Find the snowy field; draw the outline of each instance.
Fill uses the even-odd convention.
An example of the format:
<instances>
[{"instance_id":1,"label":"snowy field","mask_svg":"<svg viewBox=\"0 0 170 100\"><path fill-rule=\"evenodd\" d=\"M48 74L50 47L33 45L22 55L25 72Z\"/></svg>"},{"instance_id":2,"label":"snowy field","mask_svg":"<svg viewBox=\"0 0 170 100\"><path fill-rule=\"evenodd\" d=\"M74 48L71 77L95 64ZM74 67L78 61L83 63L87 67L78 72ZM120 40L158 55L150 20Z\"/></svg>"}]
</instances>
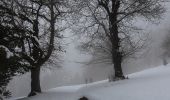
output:
<instances>
[{"instance_id":1,"label":"snowy field","mask_svg":"<svg viewBox=\"0 0 170 100\"><path fill-rule=\"evenodd\" d=\"M27 98L17 99L20 100L78 100L80 97L85 96L89 98L89 100L170 100L170 65L166 65L168 66L160 66L156 68L151 69L140 72L135 73L128 75L129 79L113 82L109 82L106 80L89 84L86 84L74 86L67 86L55 88L44 92L43 93L33 97ZM10 99L13 100L15 99Z\"/></svg>"}]
</instances>

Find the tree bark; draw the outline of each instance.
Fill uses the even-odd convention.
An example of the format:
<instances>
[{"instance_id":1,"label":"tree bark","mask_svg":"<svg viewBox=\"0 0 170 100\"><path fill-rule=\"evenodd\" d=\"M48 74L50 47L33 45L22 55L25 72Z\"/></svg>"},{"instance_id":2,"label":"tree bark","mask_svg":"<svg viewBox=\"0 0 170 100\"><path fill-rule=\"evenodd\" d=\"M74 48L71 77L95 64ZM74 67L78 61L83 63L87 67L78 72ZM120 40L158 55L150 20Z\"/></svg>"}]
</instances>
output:
<instances>
[{"instance_id":1,"label":"tree bark","mask_svg":"<svg viewBox=\"0 0 170 100\"><path fill-rule=\"evenodd\" d=\"M122 79L124 79L125 78L123 74L121 62L122 62L122 57L120 53L121 52L116 52L113 56L113 60L115 73L115 77L114 75L115 79L117 78Z\"/></svg>"},{"instance_id":2,"label":"tree bark","mask_svg":"<svg viewBox=\"0 0 170 100\"><path fill-rule=\"evenodd\" d=\"M115 74L114 78L117 79L117 78L119 79L123 79L125 78L123 74L121 63L122 63L122 54L120 50L120 40L118 27L118 23L116 23L117 21L117 17L118 17L117 13L120 6L120 2L119 0L117 1L112 1L112 11L113 12L109 13L109 17L110 23L111 24L110 27L110 39L112 43L112 61L114 65Z\"/></svg>"},{"instance_id":3,"label":"tree bark","mask_svg":"<svg viewBox=\"0 0 170 100\"><path fill-rule=\"evenodd\" d=\"M51 55L54 48L54 44L55 30L55 19L56 21L54 10L54 4L53 0L50 1L50 5L49 7L51 12L50 15L51 16L50 23L50 39L49 43L50 43L47 51L47 55L43 58L39 55L38 56L39 52L38 48L34 47L33 50L33 58L39 61L36 63L39 65L34 67L36 68L31 69L31 91L29 95L27 96L33 96L37 94L35 93L41 93L40 80L40 70L42 65L48 60ZM39 29L38 28L38 16L37 18L34 22L34 29L35 33L34 35L38 38Z\"/></svg>"},{"instance_id":4,"label":"tree bark","mask_svg":"<svg viewBox=\"0 0 170 100\"><path fill-rule=\"evenodd\" d=\"M121 62L122 64L122 54L120 50L119 52L120 48L120 40L118 36L118 29L116 25L115 27L117 28L113 28L112 31L114 31L114 35L115 34L112 43L113 41L112 46L113 44L112 49L112 61L114 65L115 74L115 78L124 79L125 78L123 74L122 67Z\"/></svg>"},{"instance_id":5,"label":"tree bark","mask_svg":"<svg viewBox=\"0 0 170 100\"><path fill-rule=\"evenodd\" d=\"M124 79L125 78L123 74L122 67L121 62L122 64L122 54L120 50L120 39L118 33L119 35L118 28L117 24L116 24L114 25L113 26L111 30L112 34L113 34L112 41L112 59L114 66L115 74L115 78Z\"/></svg>"},{"instance_id":6,"label":"tree bark","mask_svg":"<svg viewBox=\"0 0 170 100\"><path fill-rule=\"evenodd\" d=\"M33 96L37 94L35 93L41 93L40 79L40 66L36 66L36 67L31 69L31 91L28 96Z\"/></svg>"}]
</instances>

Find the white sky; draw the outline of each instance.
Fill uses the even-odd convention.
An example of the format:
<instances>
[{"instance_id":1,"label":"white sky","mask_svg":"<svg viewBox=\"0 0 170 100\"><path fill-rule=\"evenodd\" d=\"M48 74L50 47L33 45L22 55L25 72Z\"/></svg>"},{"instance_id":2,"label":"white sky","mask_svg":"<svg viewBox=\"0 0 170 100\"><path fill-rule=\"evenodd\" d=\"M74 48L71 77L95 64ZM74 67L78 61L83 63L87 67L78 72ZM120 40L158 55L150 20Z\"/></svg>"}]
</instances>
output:
<instances>
[{"instance_id":1,"label":"white sky","mask_svg":"<svg viewBox=\"0 0 170 100\"><path fill-rule=\"evenodd\" d=\"M64 57L65 62L63 63L64 67L59 69L53 70L52 73L49 69L41 74L41 78L42 86L43 89L52 88L58 86L64 85L68 85L82 83L84 82L85 78L96 75L97 80L101 79L97 77L99 72L102 75L98 75L100 76L103 75L108 76L104 74L109 71L107 69L106 72L103 72L103 65L96 65L101 67L99 69L95 68L90 68L79 63L76 63L81 61L88 60L89 56L81 54L80 53L75 47L77 43L76 44L77 40L74 40L66 49L67 51ZM137 71L139 71L146 68L156 66L162 63L162 61L159 57L161 51L160 46L161 42L163 39L168 30L170 30L170 6L167 5L168 9L165 15L162 20L161 20L159 25L148 24L147 26L143 21L139 21L139 25L146 25L145 27L147 27L147 31L151 34L152 40L151 38L152 43L148 46L151 47L150 51L145 54L146 55L145 57L138 60L134 60L125 64L124 65L124 69L125 73L131 73ZM20 96L26 95L29 93L30 83L30 76L31 75L27 74L21 77L17 78L16 78L9 84L9 88L13 91L15 97ZM71 38L67 40L67 42L72 41L72 38ZM97 73L96 70L98 70L99 71ZM110 66L109 69L110 71Z\"/></svg>"}]
</instances>

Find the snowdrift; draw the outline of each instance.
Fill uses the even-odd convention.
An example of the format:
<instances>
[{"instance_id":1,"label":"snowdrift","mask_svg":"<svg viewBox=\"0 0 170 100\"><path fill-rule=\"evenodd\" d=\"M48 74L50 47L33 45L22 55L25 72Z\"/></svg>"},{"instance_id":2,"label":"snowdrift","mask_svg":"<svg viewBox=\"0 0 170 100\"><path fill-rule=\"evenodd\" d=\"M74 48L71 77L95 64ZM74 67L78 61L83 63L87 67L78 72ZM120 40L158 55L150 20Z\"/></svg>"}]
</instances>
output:
<instances>
[{"instance_id":1,"label":"snowdrift","mask_svg":"<svg viewBox=\"0 0 170 100\"><path fill-rule=\"evenodd\" d=\"M55 88L44 92L33 97L27 98L28 97L22 98L18 98L18 100L77 100L82 97L84 96L88 98L90 100L170 100L170 94L169 96L170 90L170 65L166 65L168 66L161 66L140 72L135 73L128 75L129 79L118 81L112 82L108 82L108 80L106 80L89 84L86 84L74 86L67 86ZM10 100L15 100L13 99L12 99Z\"/></svg>"}]
</instances>

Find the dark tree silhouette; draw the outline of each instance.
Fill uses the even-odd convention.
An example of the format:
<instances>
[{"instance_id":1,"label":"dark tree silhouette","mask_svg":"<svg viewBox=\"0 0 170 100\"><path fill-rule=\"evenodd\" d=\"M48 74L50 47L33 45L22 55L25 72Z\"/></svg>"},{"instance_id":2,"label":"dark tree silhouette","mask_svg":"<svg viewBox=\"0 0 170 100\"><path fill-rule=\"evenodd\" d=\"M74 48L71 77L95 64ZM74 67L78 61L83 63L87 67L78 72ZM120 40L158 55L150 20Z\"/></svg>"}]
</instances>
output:
<instances>
[{"instance_id":1,"label":"dark tree silhouette","mask_svg":"<svg viewBox=\"0 0 170 100\"><path fill-rule=\"evenodd\" d=\"M30 96L34 96L37 92L41 92L40 81L40 70L43 64L48 61L53 52L54 48L54 39L57 38L57 39L62 38L58 32L55 27L56 26L56 22L58 18L61 18L61 15L64 15L67 9L63 8L66 6L67 1L65 0L54 1L52 0L23 0L25 1L18 0L6 1L2 0L0 6L1 10L5 12L7 16L10 16L10 20L9 23L16 27L16 29L24 32L20 35L21 38L19 42L20 43L18 55L20 55L25 62L29 63L30 66L27 68L31 70L31 91L29 95ZM60 44L55 43L56 47L55 49L59 51L61 50L61 48Z\"/></svg>"},{"instance_id":2,"label":"dark tree silhouette","mask_svg":"<svg viewBox=\"0 0 170 100\"><path fill-rule=\"evenodd\" d=\"M130 0L126 1L122 0L86 0L85 2L81 1L85 4L84 5L82 9L79 13L80 13L80 16L83 16L80 21L81 23L78 32L81 33L85 34L88 38L87 37L87 42L82 45L82 48L88 49L89 51L93 52L93 55L100 54L101 58L96 59L100 61L102 57L103 61L108 61L115 65L114 66L115 74L113 78L119 79L123 79L125 78L122 71L122 65L121 65L124 58L126 58L131 55L140 50L143 47L144 39L143 40L140 33L138 36L134 36L139 33L139 28L135 27L132 22L138 18L144 18L149 21L154 21L160 18L162 14L165 10L161 4L164 1L160 0ZM133 38L135 37L136 39Z\"/></svg>"},{"instance_id":3,"label":"dark tree silhouette","mask_svg":"<svg viewBox=\"0 0 170 100\"><path fill-rule=\"evenodd\" d=\"M17 75L18 74L22 74L28 71L29 64L26 64L25 62L19 54L17 50L16 51L16 47L21 47L21 40L20 35L22 32L23 31L19 30L11 25L8 24L4 21L2 21L0 25L1 36L0 37L0 70L0 99L11 96L11 94L9 90L6 90L6 87L11 79L12 79L12 77ZM2 17L7 18L9 17L6 16L0 16L0 19L2 19Z\"/></svg>"}]
</instances>

